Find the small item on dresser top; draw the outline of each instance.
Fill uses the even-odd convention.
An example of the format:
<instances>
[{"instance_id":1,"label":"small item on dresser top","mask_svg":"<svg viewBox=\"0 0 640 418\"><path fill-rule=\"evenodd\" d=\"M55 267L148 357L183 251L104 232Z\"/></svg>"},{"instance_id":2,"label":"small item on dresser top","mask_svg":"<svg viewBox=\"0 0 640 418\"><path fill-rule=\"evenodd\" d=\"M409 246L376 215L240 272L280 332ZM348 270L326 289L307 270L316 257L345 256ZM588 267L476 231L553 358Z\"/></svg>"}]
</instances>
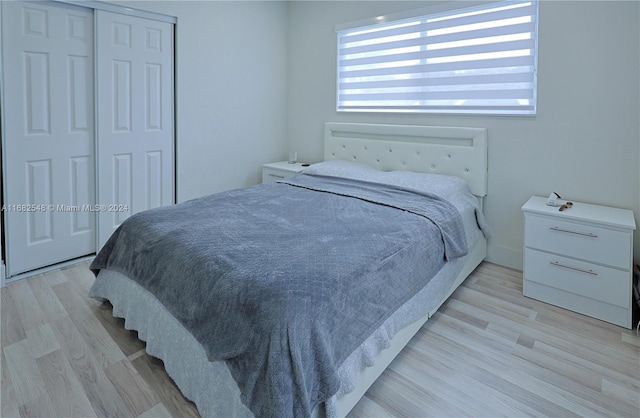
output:
<instances>
[{"instance_id":1,"label":"small item on dresser top","mask_svg":"<svg viewBox=\"0 0 640 418\"><path fill-rule=\"evenodd\" d=\"M563 211L572 207L573 205L574 204L570 201L567 201L567 202L559 207L559 211Z\"/></svg>"},{"instance_id":2,"label":"small item on dresser top","mask_svg":"<svg viewBox=\"0 0 640 418\"><path fill-rule=\"evenodd\" d=\"M557 193L556 192L552 192L549 196L549 197L546 204L550 206L552 206L556 207L561 205L562 204L558 203L558 199L561 199L561 196Z\"/></svg>"}]
</instances>

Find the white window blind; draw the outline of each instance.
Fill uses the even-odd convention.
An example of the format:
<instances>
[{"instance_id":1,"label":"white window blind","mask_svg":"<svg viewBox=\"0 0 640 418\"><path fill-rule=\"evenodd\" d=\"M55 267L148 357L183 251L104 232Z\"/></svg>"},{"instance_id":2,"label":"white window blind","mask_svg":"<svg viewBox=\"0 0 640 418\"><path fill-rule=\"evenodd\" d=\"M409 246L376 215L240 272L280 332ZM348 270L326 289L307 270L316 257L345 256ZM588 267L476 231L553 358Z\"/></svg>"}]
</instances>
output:
<instances>
[{"instance_id":1,"label":"white window blind","mask_svg":"<svg viewBox=\"0 0 640 418\"><path fill-rule=\"evenodd\" d=\"M337 31L338 45L337 111L362 111L508 114L536 114L537 1L504 1L465 9L461 9Z\"/></svg>"}]
</instances>

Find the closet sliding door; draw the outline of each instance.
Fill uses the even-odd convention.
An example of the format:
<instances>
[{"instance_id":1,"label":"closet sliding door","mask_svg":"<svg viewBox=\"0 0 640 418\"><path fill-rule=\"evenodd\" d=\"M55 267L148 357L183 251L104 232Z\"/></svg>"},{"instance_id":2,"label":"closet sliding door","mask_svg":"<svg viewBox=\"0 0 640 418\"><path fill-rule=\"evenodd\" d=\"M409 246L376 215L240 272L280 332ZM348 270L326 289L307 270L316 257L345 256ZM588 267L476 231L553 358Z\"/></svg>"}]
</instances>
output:
<instances>
[{"instance_id":1,"label":"closet sliding door","mask_svg":"<svg viewBox=\"0 0 640 418\"><path fill-rule=\"evenodd\" d=\"M94 121L93 10L51 2L2 2L2 41L4 101L4 135L3 150L4 158L5 226L8 275L13 275L62 261L90 254L96 251L95 213L81 209L95 202Z\"/></svg>"},{"instance_id":2,"label":"closet sliding door","mask_svg":"<svg viewBox=\"0 0 640 418\"><path fill-rule=\"evenodd\" d=\"M98 202L101 206L98 216L98 248L102 246L117 227L131 214L144 210L173 203L174 191L174 157L173 88L174 84L173 51L173 24L98 10L96 14L96 30L97 108Z\"/></svg>"},{"instance_id":3,"label":"closet sliding door","mask_svg":"<svg viewBox=\"0 0 640 418\"><path fill-rule=\"evenodd\" d=\"M2 13L2 52L3 165L5 244L8 278L28 271L93 254L99 250L117 226L134 213L174 202L174 47L172 18L164 16L159 20L143 17L154 14L129 10L134 16L55 2L0 2Z\"/></svg>"}]
</instances>

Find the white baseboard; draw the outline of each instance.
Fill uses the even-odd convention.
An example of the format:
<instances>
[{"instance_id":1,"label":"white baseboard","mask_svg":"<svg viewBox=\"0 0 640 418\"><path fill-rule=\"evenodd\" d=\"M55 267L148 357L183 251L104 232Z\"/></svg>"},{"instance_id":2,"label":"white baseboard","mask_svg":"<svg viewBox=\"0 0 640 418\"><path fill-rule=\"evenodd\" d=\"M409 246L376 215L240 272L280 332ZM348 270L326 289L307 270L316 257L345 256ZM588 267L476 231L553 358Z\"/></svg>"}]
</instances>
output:
<instances>
[{"instance_id":1,"label":"white baseboard","mask_svg":"<svg viewBox=\"0 0 640 418\"><path fill-rule=\"evenodd\" d=\"M521 271L523 270L523 252L522 248L515 249L507 247L494 245L489 243L487 251L487 256L486 260L493 263Z\"/></svg>"}]
</instances>

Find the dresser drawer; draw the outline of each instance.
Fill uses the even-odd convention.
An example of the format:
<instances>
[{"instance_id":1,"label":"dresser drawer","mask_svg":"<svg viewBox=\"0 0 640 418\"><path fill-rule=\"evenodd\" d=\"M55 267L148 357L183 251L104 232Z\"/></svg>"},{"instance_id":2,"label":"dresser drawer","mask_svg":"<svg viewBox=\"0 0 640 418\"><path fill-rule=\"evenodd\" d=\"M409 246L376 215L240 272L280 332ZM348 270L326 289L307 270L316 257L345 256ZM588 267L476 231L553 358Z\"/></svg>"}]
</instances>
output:
<instances>
[{"instance_id":1,"label":"dresser drawer","mask_svg":"<svg viewBox=\"0 0 640 418\"><path fill-rule=\"evenodd\" d=\"M630 305L629 289L630 285L629 272L593 264L535 250L525 247L524 262L524 281L538 283L549 287L596 300L628 309Z\"/></svg>"},{"instance_id":2,"label":"dresser drawer","mask_svg":"<svg viewBox=\"0 0 640 418\"><path fill-rule=\"evenodd\" d=\"M561 219L531 215L525 217L525 246L594 262L609 265L627 270L631 267L630 240L630 232L614 230L576 222L565 221Z\"/></svg>"}]
</instances>

